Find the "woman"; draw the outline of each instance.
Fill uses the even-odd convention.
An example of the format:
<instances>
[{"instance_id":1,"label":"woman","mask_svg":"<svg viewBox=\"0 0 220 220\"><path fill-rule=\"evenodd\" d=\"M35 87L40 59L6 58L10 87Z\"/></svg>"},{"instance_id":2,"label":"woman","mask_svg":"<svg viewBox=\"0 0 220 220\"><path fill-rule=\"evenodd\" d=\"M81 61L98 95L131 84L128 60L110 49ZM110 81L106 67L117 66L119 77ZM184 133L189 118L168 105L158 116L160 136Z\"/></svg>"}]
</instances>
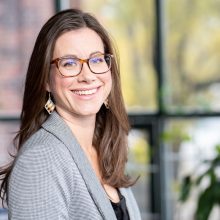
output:
<instances>
[{"instance_id":1,"label":"woman","mask_svg":"<svg viewBox=\"0 0 220 220\"><path fill-rule=\"evenodd\" d=\"M135 200L129 187L135 183L124 173L127 159L127 137L129 129L128 121L123 101L120 85L119 70L116 55L109 37L106 31L94 17L79 10L71 9L57 13L42 28L36 41L30 61L26 79L21 118L21 125L20 130L16 137L18 153L12 165L1 171L1 176L4 176L1 191L6 193L10 219L34 220L53 219L98 219L127 219L136 220L140 219L140 214Z\"/></svg>"}]
</instances>

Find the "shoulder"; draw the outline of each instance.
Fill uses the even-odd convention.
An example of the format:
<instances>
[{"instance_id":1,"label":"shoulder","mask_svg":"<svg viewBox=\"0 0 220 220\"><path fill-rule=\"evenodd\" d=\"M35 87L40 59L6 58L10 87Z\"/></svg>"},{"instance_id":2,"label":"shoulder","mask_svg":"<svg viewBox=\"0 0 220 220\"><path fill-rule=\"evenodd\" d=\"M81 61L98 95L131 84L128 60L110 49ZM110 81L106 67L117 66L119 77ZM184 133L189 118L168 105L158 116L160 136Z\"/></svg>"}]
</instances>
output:
<instances>
[{"instance_id":1,"label":"shoulder","mask_svg":"<svg viewBox=\"0 0 220 220\"><path fill-rule=\"evenodd\" d=\"M24 161L25 159L37 161L42 160L46 160L48 161L53 160L55 163L54 159L56 159L61 162L63 158L64 159L66 160L71 159L71 155L70 155L68 150L65 146L62 141L57 138L52 134L43 129L40 129L27 140L21 148L18 154L15 162L20 161Z\"/></svg>"},{"instance_id":2,"label":"shoulder","mask_svg":"<svg viewBox=\"0 0 220 220\"><path fill-rule=\"evenodd\" d=\"M18 179L19 180L26 177L31 181L31 178L40 180L40 177L44 178L44 176L48 178L49 175L57 175L60 179L65 174L69 172L74 172L74 169L77 173L77 168L68 150L64 144L52 134L48 132L43 129L41 129L31 136L25 143L22 147L15 160L14 163L10 179L13 179L13 181Z\"/></svg>"},{"instance_id":3,"label":"shoulder","mask_svg":"<svg viewBox=\"0 0 220 220\"><path fill-rule=\"evenodd\" d=\"M61 141L51 134L43 129L41 129L25 142L14 162L13 168L9 178L8 199L9 215L15 217L22 216L22 219L36 219L36 215L40 217L37 219L54 219L58 216L64 215L68 216L68 210L71 198L71 194L74 190L77 182L77 177L79 177L79 171L72 158L71 155L65 145Z\"/></svg>"}]
</instances>

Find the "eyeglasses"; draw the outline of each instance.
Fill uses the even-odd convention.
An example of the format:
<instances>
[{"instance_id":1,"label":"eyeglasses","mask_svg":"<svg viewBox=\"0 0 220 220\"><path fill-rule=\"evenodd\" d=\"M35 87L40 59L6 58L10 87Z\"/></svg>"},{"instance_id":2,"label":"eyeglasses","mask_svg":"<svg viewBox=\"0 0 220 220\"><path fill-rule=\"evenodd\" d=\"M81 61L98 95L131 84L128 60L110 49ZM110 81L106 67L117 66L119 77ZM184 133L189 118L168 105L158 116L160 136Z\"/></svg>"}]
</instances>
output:
<instances>
[{"instance_id":1,"label":"eyeglasses","mask_svg":"<svg viewBox=\"0 0 220 220\"><path fill-rule=\"evenodd\" d=\"M112 61L113 55L109 54L103 54L99 53L94 55L88 59L82 59L75 57L63 57L55 59L51 61L51 64L55 63L60 73L63 77L73 77L78 75L81 71L84 63L88 63L87 64L91 72L95 74L102 74L107 72L110 70Z\"/></svg>"}]
</instances>

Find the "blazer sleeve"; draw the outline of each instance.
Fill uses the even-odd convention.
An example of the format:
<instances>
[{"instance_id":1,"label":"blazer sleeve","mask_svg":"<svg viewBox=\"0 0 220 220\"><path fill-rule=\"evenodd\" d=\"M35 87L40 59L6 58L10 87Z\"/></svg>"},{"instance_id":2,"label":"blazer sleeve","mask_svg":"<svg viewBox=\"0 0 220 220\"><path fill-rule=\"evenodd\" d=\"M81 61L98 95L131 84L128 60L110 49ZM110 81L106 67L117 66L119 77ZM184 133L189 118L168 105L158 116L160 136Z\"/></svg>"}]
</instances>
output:
<instances>
[{"instance_id":1,"label":"blazer sleeve","mask_svg":"<svg viewBox=\"0 0 220 220\"><path fill-rule=\"evenodd\" d=\"M32 146L21 153L16 160L9 181L8 197L9 219L14 220L49 220L55 219L64 220L69 219L68 214L68 206L71 194L73 191L73 181L70 174L70 168L74 167L71 163L71 159L66 158L64 159L61 152L56 149L62 149L57 146L55 147L44 145L35 145L37 146Z\"/></svg>"}]
</instances>

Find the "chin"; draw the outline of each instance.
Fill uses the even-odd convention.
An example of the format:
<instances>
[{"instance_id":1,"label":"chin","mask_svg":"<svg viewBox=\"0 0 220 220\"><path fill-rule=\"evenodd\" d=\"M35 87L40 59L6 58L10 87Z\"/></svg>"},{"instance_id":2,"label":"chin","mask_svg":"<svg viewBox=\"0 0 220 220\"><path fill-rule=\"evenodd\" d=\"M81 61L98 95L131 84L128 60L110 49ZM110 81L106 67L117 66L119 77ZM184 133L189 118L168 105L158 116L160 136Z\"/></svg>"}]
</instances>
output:
<instances>
[{"instance_id":1,"label":"chin","mask_svg":"<svg viewBox=\"0 0 220 220\"><path fill-rule=\"evenodd\" d=\"M90 115L95 115L100 111L101 107L100 105L100 107L92 108L87 108L89 107L82 109L78 109L78 111L77 111L79 115L89 116Z\"/></svg>"},{"instance_id":2,"label":"chin","mask_svg":"<svg viewBox=\"0 0 220 220\"><path fill-rule=\"evenodd\" d=\"M90 110L92 111L80 111L79 110L78 115L85 116L92 116L97 114L99 110L92 110L94 111Z\"/></svg>"}]
</instances>

